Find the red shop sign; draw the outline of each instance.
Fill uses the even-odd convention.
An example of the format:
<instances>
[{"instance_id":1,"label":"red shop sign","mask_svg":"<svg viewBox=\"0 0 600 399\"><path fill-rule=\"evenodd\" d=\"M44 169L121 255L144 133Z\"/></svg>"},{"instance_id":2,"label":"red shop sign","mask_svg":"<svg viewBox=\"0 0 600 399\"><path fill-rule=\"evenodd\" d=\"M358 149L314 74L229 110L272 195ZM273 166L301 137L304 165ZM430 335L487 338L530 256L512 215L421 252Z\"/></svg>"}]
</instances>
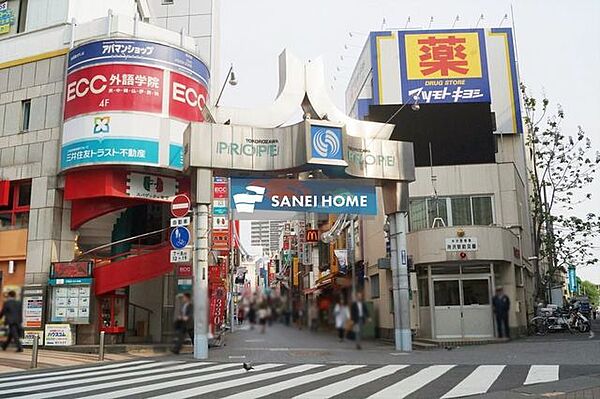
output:
<instances>
[{"instance_id":1,"label":"red shop sign","mask_svg":"<svg viewBox=\"0 0 600 399\"><path fill-rule=\"evenodd\" d=\"M173 117L182 119L188 121L196 121L200 122L204 120L202 112L207 103L208 95L206 87L201 83L188 77L172 71L170 74L171 83L169 97L169 115Z\"/></svg>"},{"instance_id":2,"label":"red shop sign","mask_svg":"<svg viewBox=\"0 0 600 399\"><path fill-rule=\"evenodd\" d=\"M51 267L50 278L81 278L90 277L92 272L92 262L83 261L85 262L52 262Z\"/></svg>"},{"instance_id":3,"label":"red shop sign","mask_svg":"<svg viewBox=\"0 0 600 399\"><path fill-rule=\"evenodd\" d=\"M163 73L161 69L137 65L119 64L112 64L89 67L69 74L67 80L64 117L66 119L85 113L111 111L140 111L156 113L162 113L163 83Z\"/></svg>"}]
</instances>

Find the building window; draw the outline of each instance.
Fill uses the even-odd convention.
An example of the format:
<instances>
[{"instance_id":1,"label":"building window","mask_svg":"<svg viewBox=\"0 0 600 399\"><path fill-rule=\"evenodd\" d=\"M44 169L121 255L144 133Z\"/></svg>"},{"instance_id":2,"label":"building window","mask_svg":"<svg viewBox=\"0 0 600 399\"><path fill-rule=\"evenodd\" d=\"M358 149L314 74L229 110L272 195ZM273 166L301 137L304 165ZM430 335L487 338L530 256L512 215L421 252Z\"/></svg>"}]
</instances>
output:
<instances>
[{"instance_id":1,"label":"building window","mask_svg":"<svg viewBox=\"0 0 600 399\"><path fill-rule=\"evenodd\" d=\"M28 226L31 191L31 180L26 180L24 181L16 181L10 182L8 200L5 205L0 206L0 230L19 228L25 228Z\"/></svg>"},{"instance_id":2,"label":"building window","mask_svg":"<svg viewBox=\"0 0 600 399\"><path fill-rule=\"evenodd\" d=\"M425 278L418 279L419 302L419 306L425 307L429 306L429 287L428 280L429 279Z\"/></svg>"},{"instance_id":3,"label":"building window","mask_svg":"<svg viewBox=\"0 0 600 399\"><path fill-rule=\"evenodd\" d=\"M30 123L31 109L31 100L27 99L29 100L23 100L22 103L22 111L21 128L21 132L25 132L29 130Z\"/></svg>"},{"instance_id":4,"label":"building window","mask_svg":"<svg viewBox=\"0 0 600 399\"><path fill-rule=\"evenodd\" d=\"M454 197L420 198L414 198L410 200L409 216L410 230L415 231L436 227L449 226L490 225L494 224L494 216L492 196L458 196Z\"/></svg>"},{"instance_id":5,"label":"building window","mask_svg":"<svg viewBox=\"0 0 600 399\"><path fill-rule=\"evenodd\" d=\"M375 274L371 276L370 275L371 291L371 298L379 298L380 296L380 285L379 274Z\"/></svg>"},{"instance_id":6,"label":"building window","mask_svg":"<svg viewBox=\"0 0 600 399\"><path fill-rule=\"evenodd\" d=\"M17 26L17 33L19 33L24 32L26 27L27 17L28 0L22 0L20 1L18 13L19 11Z\"/></svg>"}]
</instances>

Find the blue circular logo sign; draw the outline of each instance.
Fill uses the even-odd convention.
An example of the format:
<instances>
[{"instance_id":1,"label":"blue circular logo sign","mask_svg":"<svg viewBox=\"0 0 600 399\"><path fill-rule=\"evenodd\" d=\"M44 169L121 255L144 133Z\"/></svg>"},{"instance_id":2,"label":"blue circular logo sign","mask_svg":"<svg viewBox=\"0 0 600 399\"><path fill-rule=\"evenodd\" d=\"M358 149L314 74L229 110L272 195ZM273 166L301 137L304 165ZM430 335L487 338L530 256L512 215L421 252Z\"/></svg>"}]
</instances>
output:
<instances>
[{"instance_id":1,"label":"blue circular logo sign","mask_svg":"<svg viewBox=\"0 0 600 399\"><path fill-rule=\"evenodd\" d=\"M181 226L174 228L171 232L170 237L170 241L173 248L177 249L181 249L185 247L189 244L190 240L190 231L186 227Z\"/></svg>"}]
</instances>

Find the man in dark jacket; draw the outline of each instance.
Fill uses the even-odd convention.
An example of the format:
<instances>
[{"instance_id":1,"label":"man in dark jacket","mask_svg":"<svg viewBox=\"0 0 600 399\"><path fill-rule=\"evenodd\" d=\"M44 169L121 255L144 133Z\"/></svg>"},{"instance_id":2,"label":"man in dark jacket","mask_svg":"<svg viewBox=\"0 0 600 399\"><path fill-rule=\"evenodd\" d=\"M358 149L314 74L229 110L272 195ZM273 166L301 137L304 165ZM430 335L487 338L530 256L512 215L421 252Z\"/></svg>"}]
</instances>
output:
<instances>
[{"instance_id":1,"label":"man in dark jacket","mask_svg":"<svg viewBox=\"0 0 600 399\"><path fill-rule=\"evenodd\" d=\"M493 308L496 318L497 329L499 338L510 338L509 326L508 319L508 314L510 307L510 301L507 295L504 294L502 287L496 287L496 294L492 300Z\"/></svg>"},{"instance_id":2,"label":"man in dark jacket","mask_svg":"<svg viewBox=\"0 0 600 399\"><path fill-rule=\"evenodd\" d=\"M363 300L363 296L361 292L357 293L355 302L351 305L351 319L352 319L356 342L356 348L360 350L361 346L362 330L365 323L369 318L369 313L366 305Z\"/></svg>"},{"instance_id":3,"label":"man in dark jacket","mask_svg":"<svg viewBox=\"0 0 600 399\"><path fill-rule=\"evenodd\" d=\"M194 335L193 306L190 293L183 293L183 300L178 317L175 322L175 340L172 352L178 355L184 343L185 338L188 333L193 343Z\"/></svg>"},{"instance_id":4,"label":"man in dark jacket","mask_svg":"<svg viewBox=\"0 0 600 399\"><path fill-rule=\"evenodd\" d=\"M17 352L22 352L23 350L20 339L21 335L22 313L22 306L21 302L16 300L16 295L15 291L9 291L7 300L4 303L1 311L0 312L0 318L4 317L5 323L8 327L8 335L6 340L2 345L2 350L6 350L12 340L17 347Z\"/></svg>"}]
</instances>

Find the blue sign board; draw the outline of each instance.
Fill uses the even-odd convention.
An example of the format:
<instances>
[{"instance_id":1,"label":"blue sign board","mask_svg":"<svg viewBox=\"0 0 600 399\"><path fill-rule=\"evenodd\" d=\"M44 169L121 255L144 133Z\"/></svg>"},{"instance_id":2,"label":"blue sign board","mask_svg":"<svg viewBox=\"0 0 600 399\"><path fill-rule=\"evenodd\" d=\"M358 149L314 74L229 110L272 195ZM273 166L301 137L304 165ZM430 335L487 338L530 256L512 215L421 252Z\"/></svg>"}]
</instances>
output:
<instances>
[{"instance_id":1,"label":"blue sign board","mask_svg":"<svg viewBox=\"0 0 600 399\"><path fill-rule=\"evenodd\" d=\"M234 210L239 213L252 213L256 210L331 213L366 214L373 215L377 213L377 199L374 185L370 183L347 179L309 180L275 179L231 178L231 184L230 195Z\"/></svg>"},{"instance_id":2,"label":"blue sign board","mask_svg":"<svg viewBox=\"0 0 600 399\"><path fill-rule=\"evenodd\" d=\"M70 52L68 62L68 73L80 68L97 64L112 63L137 63L147 65L154 65L178 71L203 81L208 86L210 74L208 68L202 60L192 54L178 48L168 45L145 40L129 39L111 39L107 40L96 41L81 45Z\"/></svg>"},{"instance_id":3,"label":"blue sign board","mask_svg":"<svg viewBox=\"0 0 600 399\"><path fill-rule=\"evenodd\" d=\"M568 275L569 291L572 293L576 293L578 288L576 273L576 268L574 267L569 267L568 270Z\"/></svg>"},{"instance_id":4,"label":"blue sign board","mask_svg":"<svg viewBox=\"0 0 600 399\"><path fill-rule=\"evenodd\" d=\"M170 237L170 241L173 248L178 249L182 249L188 245L190 241L190 232L187 228L183 226L175 227L171 232Z\"/></svg>"},{"instance_id":5,"label":"blue sign board","mask_svg":"<svg viewBox=\"0 0 600 399\"><path fill-rule=\"evenodd\" d=\"M342 133L342 127L335 127L315 125L311 125L310 130L311 156L313 159L330 160L343 160Z\"/></svg>"}]
</instances>

